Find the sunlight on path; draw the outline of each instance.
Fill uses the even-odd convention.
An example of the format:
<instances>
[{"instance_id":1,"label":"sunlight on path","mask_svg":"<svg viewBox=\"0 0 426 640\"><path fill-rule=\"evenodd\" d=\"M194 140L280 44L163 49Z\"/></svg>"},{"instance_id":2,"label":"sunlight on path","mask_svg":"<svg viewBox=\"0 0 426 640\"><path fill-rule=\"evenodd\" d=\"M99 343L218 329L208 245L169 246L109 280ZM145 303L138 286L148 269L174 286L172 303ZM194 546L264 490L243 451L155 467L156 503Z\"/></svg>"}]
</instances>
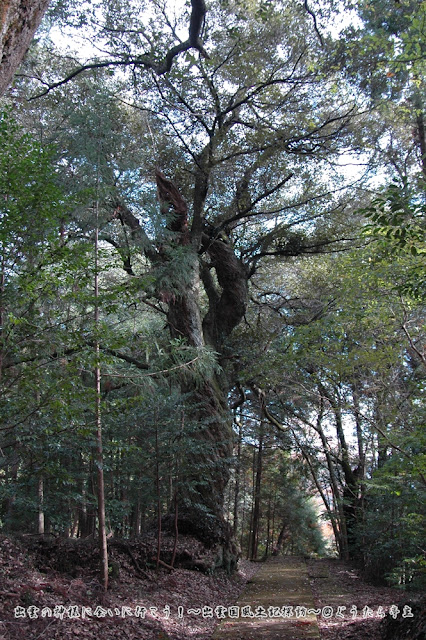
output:
<instances>
[{"instance_id":1,"label":"sunlight on path","mask_svg":"<svg viewBox=\"0 0 426 640\"><path fill-rule=\"evenodd\" d=\"M240 617L236 620L227 620L219 625L212 637L212 640L286 640L319 639L319 631L315 614L309 614L296 616L296 607L314 609L314 601L308 578L307 568L303 558L293 557L279 557L268 560L247 585L236 604L243 612L243 607L250 606L253 613L266 613L266 617ZM293 607L293 617L286 617L278 614L285 607Z\"/></svg>"}]
</instances>

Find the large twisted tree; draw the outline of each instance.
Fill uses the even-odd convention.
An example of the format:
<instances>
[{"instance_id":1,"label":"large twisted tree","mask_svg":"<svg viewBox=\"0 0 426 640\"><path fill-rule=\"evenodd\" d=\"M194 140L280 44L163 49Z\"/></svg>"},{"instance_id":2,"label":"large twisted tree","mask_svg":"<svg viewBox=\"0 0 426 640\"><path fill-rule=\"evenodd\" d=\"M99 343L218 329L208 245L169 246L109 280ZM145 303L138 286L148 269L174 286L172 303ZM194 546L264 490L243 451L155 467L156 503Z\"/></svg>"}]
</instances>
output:
<instances>
[{"instance_id":1,"label":"large twisted tree","mask_svg":"<svg viewBox=\"0 0 426 640\"><path fill-rule=\"evenodd\" d=\"M234 346L230 338L246 313L251 277L272 259L281 259L344 248L348 241L349 186L340 171L340 154L357 144L357 133L363 118L355 97L340 76L329 72L327 40L303 5L296 2L220 2L206 14L204 5L192 0L192 12L174 20L161 3L154 3L157 15L143 24L133 3L108 5L101 22L98 15L92 29L100 31L103 55L70 69L59 80L57 68L43 77L47 102L72 79L90 72L96 80L105 69L129 69L128 82L119 92L119 99L134 107L148 124L139 141L141 165L139 184L135 183L136 169L120 172L119 149L110 154L110 185L104 207L108 214L101 236L118 250L129 278L137 281L139 264L149 265L157 281L136 294L164 309L171 337L196 350L214 350L217 360L217 369L207 371L195 382L182 378L190 422L198 424L199 447L188 453L192 463L191 477L179 500L179 530L194 533L205 542L222 544L228 552L232 547L228 528L223 519L223 501L232 449L232 422L228 399L233 383ZM149 174L155 178L161 214L155 225L149 219L153 208ZM180 32L190 19L189 39L180 41ZM82 165L79 160L73 169L74 182Z\"/></svg>"},{"instance_id":2,"label":"large twisted tree","mask_svg":"<svg viewBox=\"0 0 426 640\"><path fill-rule=\"evenodd\" d=\"M154 163L165 172L156 171L156 183L166 236L154 237L143 228L144 206L143 196L133 208L122 193L115 204L114 244L126 248L126 228L131 234L131 242L156 269L173 265L177 255L185 258L184 284L178 269L170 274L169 285L152 293L165 305L170 333L192 347L214 349L220 369L195 385L183 380L182 387L190 399L190 416L200 424L199 439L205 445L192 454L194 475L190 493L181 496L178 527L208 542L219 542L229 549L229 532L222 515L224 494L232 450L232 423L228 397L235 380L229 364L235 356L230 336L243 319L249 298L250 278L269 260L328 251L345 246L347 186L337 175L340 150L349 148L354 141L353 122L360 117L354 97L349 97L337 77L323 78L324 53L309 16L295 7L283 14L281 6L262 8L247 6L244 15L224 10L212 12L204 34L205 52L180 58L167 75L139 75L139 67L133 67L137 105L150 121L150 134L156 139ZM125 256L126 270L131 270L131 256Z\"/></svg>"}]
</instances>

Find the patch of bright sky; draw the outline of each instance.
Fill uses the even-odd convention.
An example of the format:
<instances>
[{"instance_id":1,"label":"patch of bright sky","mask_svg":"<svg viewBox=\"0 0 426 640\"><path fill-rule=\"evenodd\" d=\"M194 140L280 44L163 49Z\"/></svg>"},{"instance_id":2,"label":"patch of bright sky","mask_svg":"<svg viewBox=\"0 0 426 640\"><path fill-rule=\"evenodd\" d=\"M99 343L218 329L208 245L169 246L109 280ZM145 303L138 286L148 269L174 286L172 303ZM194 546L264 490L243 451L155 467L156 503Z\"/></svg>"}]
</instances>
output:
<instances>
[{"instance_id":1,"label":"patch of bright sky","mask_svg":"<svg viewBox=\"0 0 426 640\"><path fill-rule=\"evenodd\" d=\"M81 58L89 59L99 54L99 49L93 44L93 34L88 31L87 26L79 28L70 28L66 29L55 26L50 29L50 36L53 42L61 49L72 51ZM334 37L338 37L344 29L351 25L361 27L362 23L354 10L346 8L343 3L339 3L337 10L326 22L318 18L318 27L320 32L327 33ZM168 0L165 4L167 10L169 14L171 23L176 23L179 16L183 13L184 9L187 4L187 0ZM143 15L146 16L147 21L156 14L155 2L146 2ZM181 27L177 26L177 36L184 40L188 37L188 26ZM93 10L93 5L86 3L87 8ZM101 11L99 11L99 22L102 21ZM322 2L317 3L320 10ZM81 6L84 10L84 1ZM313 9L315 13L315 5Z\"/></svg>"},{"instance_id":2,"label":"patch of bright sky","mask_svg":"<svg viewBox=\"0 0 426 640\"><path fill-rule=\"evenodd\" d=\"M339 3L337 12L328 20L326 25L324 25L325 31L335 38L339 37L343 30L352 25L356 28L362 28L363 24L361 20L354 9L352 9L345 7L344 3Z\"/></svg>"},{"instance_id":3,"label":"patch of bright sky","mask_svg":"<svg viewBox=\"0 0 426 640\"><path fill-rule=\"evenodd\" d=\"M80 61L86 61L106 53L101 44L98 47L94 42L94 33L87 24L82 27L64 27L54 26L50 29L49 36L52 41L60 50L69 52L76 56ZM176 35L184 41L188 36L188 26L181 27L177 24L179 16L183 13L185 5L187 4L187 0L167 0L166 7L170 23L176 25ZM147 25L150 19L154 17L157 12L155 2L145 2L143 10L137 17L139 22L143 21ZM90 2L82 2L81 10L94 11L93 6ZM103 11L99 7L98 12L99 17L97 19L100 26L103 22Z\"/></svg>"}]
</instances>

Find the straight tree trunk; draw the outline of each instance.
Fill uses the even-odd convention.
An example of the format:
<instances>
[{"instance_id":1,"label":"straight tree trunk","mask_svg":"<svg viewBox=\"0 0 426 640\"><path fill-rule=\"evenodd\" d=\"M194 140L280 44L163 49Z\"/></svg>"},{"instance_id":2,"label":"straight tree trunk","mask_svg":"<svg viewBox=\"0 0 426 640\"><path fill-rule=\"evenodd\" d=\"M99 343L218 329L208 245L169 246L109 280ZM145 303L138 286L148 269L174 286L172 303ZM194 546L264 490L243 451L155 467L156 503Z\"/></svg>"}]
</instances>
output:
<instances>
[{"instance_id":1,"label":"straight tree trunk","mask_svg":"<svg viewBox=\"0 0 426 640\"><path fill-rule=\"evenodd\" d=\"M252 526L252 533L250 555L251 560L257 560L259 538L260 516L260 500L263 466L263 423L261 423L259 438L259 444L257 456L254 495L254 504Z\"/></svg>"},{"instance_id":2,"label":"straight tree trunk","mask_svg":"<svg viewBox=\"0 0 426 640\"><path fill-rule=\"evenodd\" d=\"M264 556L266 558L268 558L271 541L271 495L269 495L268 498L267 520L267 525L266 546Z\"/></svg>"},{"instance_id":3,"label":"straight tree trunk","mask_svg":"<svg viewBox=\"0 0 426 640\"><path fill-rule=\"evenodd\" d=\"M159 447L158 432L158 417L156 412L155 415L155 481L157 505L157 546L156 567L158 571L160 562L162 535L162 508L161 495L160 472Z\"/></svg>"},{"instance_id":4,"label":"straight tree trunk","mask_svg":"<svg viewBox=\"0 0 426 640\"><path fill-rule=\"evenodd\" d=\"M38 479L38 534L45 534L45 525L44 502L44 479L41 474Z\"/></svg>"},{"instance_id":5,"label":"straight tree trunk","mask_svg":"<svg viewBox=\"0 0 426 640\"><path fill-rule=\"evenodd\" d=\"M101 379L100 356L100 347L98 339L96 339L95 352L96 357L95 378L96 391L95 402L96 444L97 474L98 520L99 529L98 533L99 539L100 565L101 581L104 591L107 591L108 585L108 553L106 531L105 508L105 490L104 485L102 427L101 404ZM99 233L98 224L98 206L96 203L95 255L95 331L98 332L99 322L99 303L98 305L99 294L98 257L99 259L98 242Z\"/></svg>"},{"instance_id":6,"label":"straight tree trunk","mask_svg":"<svg viewBox=\"0 0 426 640\"><path fill-rule=\"evenodd\" d=\"M4 298L5 296L5 287L6 283L5 272L5 261L4 256L2 250L0 273L0 385L2 381L3 370L4 348L3 328L4 326L5 308L4 306L5 302Z\"/></svg>"},{"instance_id":7,"label":"straight tree trunk","mask_svg":"<svg viewBox=\"0 0 426 640\"><path fill-rule=\"evenodd\" d=\"M242 433L242 422L240 419L238 426L237 456L236 460L235 469L235 484L234 497L233 520L233 535L236 536L238 531L239 519L239 505L240 487L241 465L241 455Z\"/></svg>"},{"instance_id":8,"label":"straight tree trunk","mask_svg":"<svg viewBox=\"0 0 426 640\"><path fill-rule=\"evenodd\" d=\"M343 490L339 491L333 465L328 450L327 441L321 427L319 432L323 443L330 475L331 483L335 501L339 514L339 519L343 559L348 560L352 558L354 550L356 518L357 486L357 479L351 467L349 457L349 452L343 428L342 413L340 398L336 390L337 402L321 383L317 385L322 397L327 399L331 407L335 419L336 433L340 449L340 459L339 463L343 472L344 483Z\"/></svg>"},{"instance_id":9,"label":"straight tree trunk","mask_svg":"<svg viewBox=\"0 0 426 640\"><path fill-rule=\"evenodd\" d=\"M285 538L285 536L287 528L287 524L285 523L284 522L281 528L277 540L277 542L274 549L274 555L280 555Z\"/></svg>"},{"instance_id":10,"label":"straight tree trunk","mask_svg":"<svg viewBox=\"0 0 426 640\"><path fill-rule=\"evenodd\" d=\"M246 559L250 559L251 557L252 542L254 533L254 525L253 527L254 516L255 489L256 465L256 450L253 446L252 469L252 474L251 472L252 480L251 484L252 492L252 501L250 513L249 526L249 530Z\"/></svg>"},{"instance_id":11,"label":"straight tree trunk","mask_svg":"<svg viewBox=\"0 0 426 640\"><path fill-rule=\"evenodd\" d=\"M416 117L416 134L415 138L419 148L420 156L420 163L422 170L424 178L426 178L426 133L424 115L424 111L423 104L420 93L418 89L416 89L414 95L413 101L415 109Z\"/></svg>"},{"instance_id":12,"label":"straight tree trunk","mask_svg":"<svg viewBox=\"0 0 426 640\"><path fill-rule=\"evenodd\" d=\"M5 501L3 510L5 514L5 529L8 530L13 531L15 527L14 516L16 497L16 484L18 476L20 461L19 451L20 445L19 443L15 443L12 456L9 467L6 471L6 481L8 485L13 487L12 492L11 491Z\"/></svg>"}]
</instances>

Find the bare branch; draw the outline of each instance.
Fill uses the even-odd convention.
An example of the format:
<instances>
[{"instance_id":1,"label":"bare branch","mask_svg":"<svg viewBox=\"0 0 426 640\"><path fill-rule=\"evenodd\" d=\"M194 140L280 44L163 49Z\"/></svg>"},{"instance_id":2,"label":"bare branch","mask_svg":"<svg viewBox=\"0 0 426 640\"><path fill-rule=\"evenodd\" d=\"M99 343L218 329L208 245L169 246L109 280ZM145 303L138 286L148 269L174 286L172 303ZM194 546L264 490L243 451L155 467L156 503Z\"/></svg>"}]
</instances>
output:
<instances>
[{"instance_id":1,"label":"bare branch","mask_svg":"<svg viewBox=\"0 0 426 640\"><path fill-rule=\"evenodd\" d=\"M426 366L426 358L424 354L417 348L407 328L406 323L402 323L402 328L409 342L411 347L413 350L418 356L423 364L424 365Z\"/></svg>"},{"instance_id":2,"label":"bare branch","mask_svg":"<svg viewBox=\"0 0 426 640\"><path fill-rule=\"evenodd\" d=\"M304 6L308 14L312 17L315 31L320 41L322 47L324 47L324 42L322 36L319 31L317 24L317 21L315 13L309 8L307 0L304 0Z\"/></svg>"}]
</instances>

